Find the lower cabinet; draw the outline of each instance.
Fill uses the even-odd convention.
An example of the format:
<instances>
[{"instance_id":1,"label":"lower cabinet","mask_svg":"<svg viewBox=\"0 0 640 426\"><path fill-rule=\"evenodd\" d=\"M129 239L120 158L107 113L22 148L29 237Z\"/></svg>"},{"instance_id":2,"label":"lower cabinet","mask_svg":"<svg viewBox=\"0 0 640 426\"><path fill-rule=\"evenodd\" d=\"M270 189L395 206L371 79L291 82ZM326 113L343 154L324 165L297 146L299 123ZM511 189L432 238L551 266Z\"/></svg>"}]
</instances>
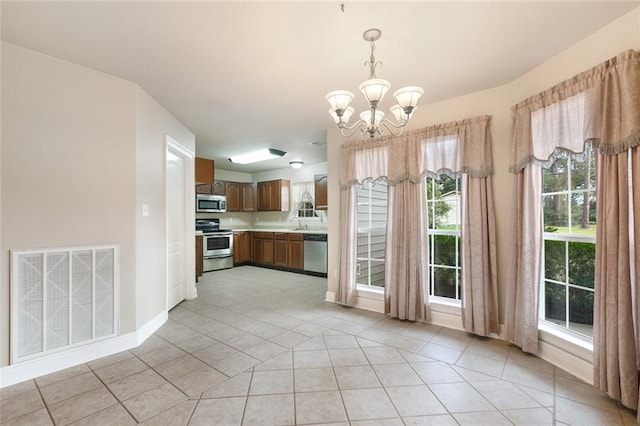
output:
<instances>
[{"instance_id":1,"label":"lower cabinet","mask_svg":"<svg viewBox=\"0 0 640 426\"><path fill-rule=\"evenodd\" d=\"M303 270L304 264L304 243L302 234L288 234L287 252L288 254L288 267L292 269Z\"/></svg>"},{"instance_id":2,"label":"lower cabinet","mask_svg":"<svg viewBox=\"0 0 640 426\"><path fill-rule=\"evenodd\" d=\"M252 252L252 262L261 265L274 265L274 244L273 233L265 232L252 232L251 244Z\"/></svg>"},{"instance_id":3,"label":"lower cabinet","mask_svg":"<svg viewBox=\"0 0 640 426\"><path fill-rule=\"evenodd\" d=\"M251 242L251 233L249 232L239 231L241 232L234 232L233 241L233 254L234 266L237 266L248 263L252 261Z\"/></svg>"},{"instance_id":4,"label":"lower cabinet","mask_svg":"<svg viewBox=\"0 0 640 426\"><path fill-rule=\"evenodd\" d=\"M274 233L274 265L282 267L288 267L288 253L287 246L288 242L286 233Z\"/></svg>"},{"instance_id":5,"label":"lower cabinet","mask_svg":"<svg viewBox=\"0 0 640 426\"><path fill-rule=\"evenodd\" d=\"M203 235L196 235L196 251L195 255L196 267L196 283L199 277L203 275Z\"/></svg>"}]
</instances>

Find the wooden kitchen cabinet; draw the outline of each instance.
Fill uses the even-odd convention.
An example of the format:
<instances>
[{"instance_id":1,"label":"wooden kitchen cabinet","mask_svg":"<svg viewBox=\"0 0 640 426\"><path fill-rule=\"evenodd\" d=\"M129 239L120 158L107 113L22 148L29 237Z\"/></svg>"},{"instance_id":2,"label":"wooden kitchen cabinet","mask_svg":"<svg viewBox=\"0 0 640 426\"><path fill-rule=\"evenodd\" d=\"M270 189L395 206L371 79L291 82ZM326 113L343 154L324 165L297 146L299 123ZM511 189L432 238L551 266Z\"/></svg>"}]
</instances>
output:
<instances>
[{"instance_id":1,"label":"wooden kitchen cabinet","mask_svg":"<svg viewBox=\"0 0 640 426\"><path fill-rule=\"evenodd\" d=\"M244 212L255 212L257 209L257 204L256 200L257 194L256 183L241 183L241 210Z\"/></svg>"},{"instance_id":2,"label":"wooden kitchen cabinet","mask_svg":"<svg viewBox=\"0 0 640 426\"><path fill-rule=\"evenodd\" d=\"M241 195L241 184L236 182L226 182L226 192L227 212L238 212L243 210L241 204L242 200Z\"/></svg>"},{"instance_id":3,"label":"wooden kitchen cabinet","mask_svg":"<svg viewBox=\"0 0 640 426\"><path fill-rule=\"evenodd\" d=\"M288 239L286 233L274 233L274 265L282 267L288 267Z\"/></svg>"},{"instance_id":4,"label":"wooden kitchen cabinet","mask_svg":"<svg viewBox=\"0 0 640 426\"><path fill-rule=\"evenodd\" d=\"M233 252L234 266L245 264L251 261L252 254L251 253L251 232L240 231L238 232L234 232L234 243Z\"/></svg>"},{"instance_id":5,"label":"wooden kitchen cabinet","mask_svg":"<svg viewBox=\"0 0 640 426\"><path fill-rule=\"evenodd\" d=\"M195 157L195 183L208 184L214 184L214 161L209 159Z\"/></svg>"},{"instance_id":6,"label":"wooden kitchen cabinet","mask_svg":"<svg viewBox=\"0 0 640 426\"><path fill-rule=\"evenodd\" d=\"M249 182L232 182L226 181L227 212L252 212L256 211L256 184Z\"/></svg>"},{"instance_id":7,"label":"wooden kitchen cabinet","mask_svg":"<svg viewBox=\"0 0 640 426\"><path fill-rule=\"evenodd\" d=\"M326 174L321 175L315 175L314 178L315 207L315 210L328 210L328 187L327 182L328 178Z\"/></svg>"},{"instance_id":8,"label":"wooden kitchen cabinet","mask_svg":"<svg viewBox=\"0 0 640 426\"><path fill-rule=\"evenodd\" d=\"M195 186L195 190L196 194L211 194L212 185L210 184L198 184Z\"/></svg>"},{"instance_id":9,"label":"wooden kitchen cabinet","mask_svg":"<svg viewBox=\"0 0 640 426\"><path fill-rule=\"evenodd\" d=\"M203 275L203 235L196 235L196 251L195 255L196 267L196 283L199 277Z\"/></svg>"},{"instance_id":10,"label":"wooden kitchen cabinet","mask_svg":"<svg viewBox=\"0 0 640 426\"><path fill-rule=\"evenodd\" d=\"M288 267L292 269L303 270L304 266L304 243L302 234L288 234L288 242L287 246L288 254Z\"/></svg>"},{"instance_id":11,"label":"wooden kitchen cabinet","mask_svg":"<svg viewBox=\"0 0 640 426\"><path fill-rule=\"evenodd\" d=\"M274 261L274 234L269 232L253 232L251 241L252 253L252 262L258 264L269 265L273 265Z\"/></svg>"},{"instance_id":12,"label":"wooden kitchen cabinet","mask_svg":"<svg viewBox=\"0 0 640 426\"><path fill-rule=\"evenodd\" d=\"M216 195L226 195L226 182L224 181L219 180L215 180L211 186L211 194Z\"/></svg>"},{"instance_id":13,"label":"wooden kitchen cabinet","mask_svg":"<svg viewBox=\"0 0 640 426\"><path fill-rule=\"evenodd\" d=\"M257 183L258 202L257 211L289 211L290 207L290 180L275 180Z\"/></svg>"}]
</instances>

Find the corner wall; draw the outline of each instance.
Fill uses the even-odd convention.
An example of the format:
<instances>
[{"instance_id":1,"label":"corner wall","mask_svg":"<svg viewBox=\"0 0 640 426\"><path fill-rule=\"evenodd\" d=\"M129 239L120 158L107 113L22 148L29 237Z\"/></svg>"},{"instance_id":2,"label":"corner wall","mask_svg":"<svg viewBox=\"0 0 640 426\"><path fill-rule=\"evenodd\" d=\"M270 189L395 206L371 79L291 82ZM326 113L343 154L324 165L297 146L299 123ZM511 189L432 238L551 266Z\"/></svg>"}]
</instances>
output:
<instances>
[{"instance_id":1,"label":"corner wall","mask_svg":"<svg viewBox=\"0 0 640 426\"><path fill-rule=\"evenodd\" d=\"M136 143L135 148L136 186L135 214L136 250L136 330L142 327L166 309L166 231L165 192L166 148L165 135L169 136L189 151L195 154L195 135L179 122L163 107L137 85L135 89L136 103ZM187 247L188 251L187 262L195 265L195 236L193 232L188 235ZM194 209L187 208L188 215L186 219L188 223L195 223ZM142 216L142 204L149 205L149 216ZM186 287L195 287L195 270L193 276ZM186 183L193 192L194 181L192 176L191 182ZM187 289L187 295L195 293L195 289Z\"/></svg>"},{"instance_id":2,"label":"corner wall","mask_svg":"<svg viewBox=\"0 0 640 426\"><path fill-rule=\"evenodd\" d=\"M135 86L127 81L7 43L2 42L2 161L0 169L2 206L0 231L1 235L0 316L0 367L9 364L9 250L16 249L113 244L120 245L120 329L123 334L135 331L135 184Z\"/></svg>"}]
</instances>

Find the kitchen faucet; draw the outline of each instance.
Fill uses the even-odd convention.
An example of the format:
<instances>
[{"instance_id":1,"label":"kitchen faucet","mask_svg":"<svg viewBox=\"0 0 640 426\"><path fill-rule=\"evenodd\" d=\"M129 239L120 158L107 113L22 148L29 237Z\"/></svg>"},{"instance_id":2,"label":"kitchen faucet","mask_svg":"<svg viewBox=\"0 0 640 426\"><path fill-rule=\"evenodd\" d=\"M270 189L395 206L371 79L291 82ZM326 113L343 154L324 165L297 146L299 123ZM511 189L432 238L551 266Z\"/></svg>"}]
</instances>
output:
<instances>
[{"instance_id":1,"label":"kitchen faucet","mask_svg":"<svg viewBox=\"0 0 640 426\"><path fill-rule=\"evenodd\" d=\"M297 220L298 222L298 227L293 229L299 230L303 229L301 223L300 219L299 217L295 217L290 220L292 221Z\"/></svg>"}]
</instances>

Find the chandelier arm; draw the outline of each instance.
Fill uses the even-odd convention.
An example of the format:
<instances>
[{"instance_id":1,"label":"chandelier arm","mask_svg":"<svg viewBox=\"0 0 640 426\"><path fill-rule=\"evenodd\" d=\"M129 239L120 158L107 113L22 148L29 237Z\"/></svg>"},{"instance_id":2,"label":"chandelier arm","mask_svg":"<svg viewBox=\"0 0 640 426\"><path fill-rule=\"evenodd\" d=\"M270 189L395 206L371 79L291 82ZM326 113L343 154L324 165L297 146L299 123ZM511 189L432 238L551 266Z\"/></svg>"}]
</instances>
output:
<instances>
[{"instance_id":1,"label":"chandelier arm","mask_svg":"<svg viewBox=\"0 0 640 426\"><path fill-rule=\"evenodd\" d=\"M366 124L363 120L358 120L355 124L350 127L345 127L347 126L340 127L341 132L342 136L348 138L352 136ZM345 130L354 130L350 133L345 133Z\"/></svg>"},{"instance_id":2,"label":"chandelier arm","mask_svg":"<svg viewBox=\"0 0 640 426\"><path fill-rule=\"evenodd\" d=\"M388 120L385 119L381 122L379 127L384 127L391 135L396 136L400 136L403 132L404 126L397 126ZM399 131L395 131L395 129L399 129ZM391 127L387 124L391 124L392 127ZM379 134L381 134L380 131Z\"/></svg>"},{"instance_id":3,"label":"chandelier arm","mask_svg":"<svg viewBox=\"0 0 640 426\"><path fill-rule=\"evenodd\" d=\"M401 129L405 127L408 122L409 121L401 122L397 123L397 124L392 121L385 118L384 118L380 124L382 125L384 124L387 129L389 129L389 125L396 129Z\"/></svg>"}]
</instances>

